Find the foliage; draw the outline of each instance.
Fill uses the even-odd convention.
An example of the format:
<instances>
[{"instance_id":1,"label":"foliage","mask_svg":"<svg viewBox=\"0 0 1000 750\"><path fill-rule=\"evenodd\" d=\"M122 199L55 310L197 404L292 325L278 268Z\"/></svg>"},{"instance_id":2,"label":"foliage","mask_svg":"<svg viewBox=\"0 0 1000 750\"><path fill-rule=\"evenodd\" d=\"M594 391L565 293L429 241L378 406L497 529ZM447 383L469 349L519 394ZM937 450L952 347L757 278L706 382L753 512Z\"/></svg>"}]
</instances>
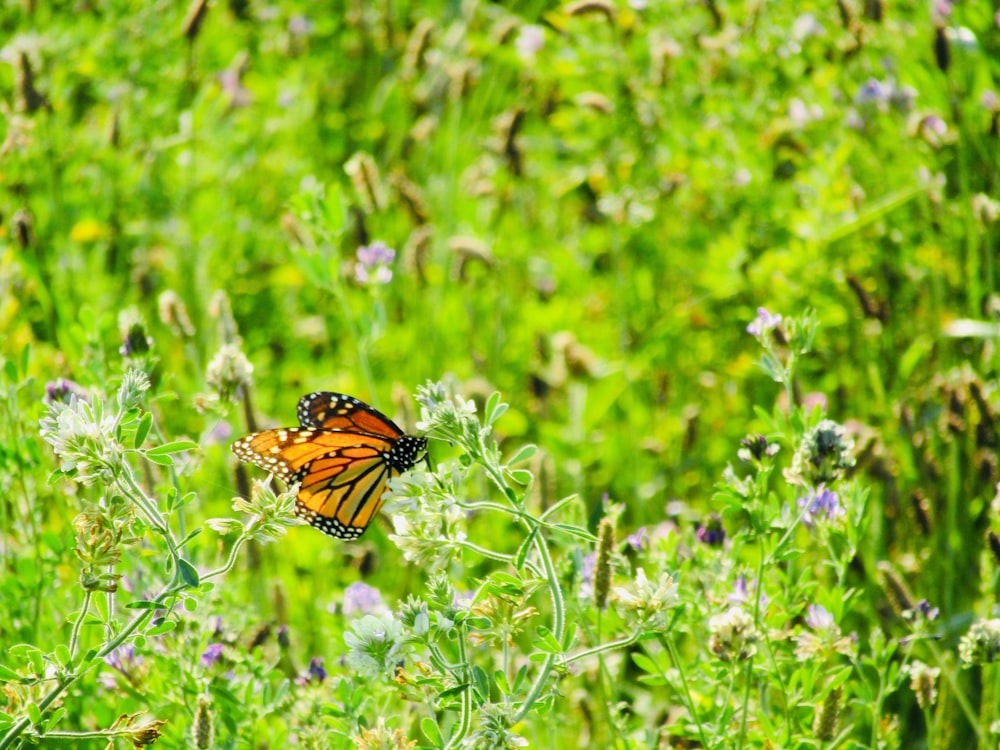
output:
<instances>
[{"instance_id":1,"label":"foliage","mask_svg":"<svg viewBox=\"0 0 1000 750\"><path fill-rule=\"evenodd\" d=\"M3 142L0 148L0 609L0 749L24 745L212 747L563 747L984 747L997 742L1000 635L996 372L1000 21L987 3L687 3L671 0L492 3L206 3L25 3L0 9ZM296 398L314 389L356 394L431 441L431 465L393 479L385 512L360 541L339 544L295 522L294 489L272 485L235 461L227 446L244 432L292 422Z\"/></svg>"}]
</instances>

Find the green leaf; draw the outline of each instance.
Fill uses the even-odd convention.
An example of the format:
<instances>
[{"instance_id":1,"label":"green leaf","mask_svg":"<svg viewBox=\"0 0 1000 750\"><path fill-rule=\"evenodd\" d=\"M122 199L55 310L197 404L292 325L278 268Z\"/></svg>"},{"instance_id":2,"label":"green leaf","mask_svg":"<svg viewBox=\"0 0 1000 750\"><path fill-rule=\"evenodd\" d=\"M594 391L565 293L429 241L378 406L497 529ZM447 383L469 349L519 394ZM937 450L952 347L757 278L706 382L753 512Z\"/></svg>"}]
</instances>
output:
<instances>
[{"instance_id":1,"label":"green leaf","mask_svg":"<svg viewBox=\"0 0 1000 750\"><path fill-rule=\"evenodd\" d=\"M507 679L507 677L503 670L496 670L494 673L494 682L499 690L505 695L511 695L511 689Z\"/></svg>"},{"instance_id":2,"label":"green leaf","mask_svg":"<svg viewBox=\"0 0 1000 750\"><path fill-rule=\"evenodd\" d=\"M472 666L472 680L475 689L481 701L485 702L489 701L490 695L490 681L488 676L484 670L478 666Z\"/></svg>"},{"instance_id":3,"label":"green leaf","mask_svg":"<svg viewBox=\"0 0 1000 750\"><path fill-rule=\"evenodd\" d=\"M523 570L527 556L534 542L535 537L538 533L538 528L536 525L531 531L520 546L515 556L514 567L519 571Z\"/></svg>"},{"instance_id":4,"label":"green leaf","mask_svg":"<svg viewBox=\"0 0 1000 750\"><path fill-rule=\"evenodd\" d=\"M508 474L513 481L522 486L527 486L533 479L533 475L531 471L523 469L517 469L513 470L508 470Z\"/></svg>"},{"instance_id":5,"label":"green leaf","mask_svg":"<svg viewBox=\"0 0 1000 750\"><path fill-rule=\"evenodd\" d=\"M147 452L146 457L150 461L159 465L168 466L173 466L174 463L172 458L167 455L149 455Z\"/></svg>"},{"instance_id":6,"label":"green leaf","mask_svg":"<svg viewBox=\"0 0 1000 750\"><path fill-rule=\"evenodd\" d=\"M440 702L443 700L460 694L469 688L469 683L463 683L447 689L438 694L438 701Z\"/></svg>"},{"instance_id":7,"label":"green leaf","mask_svg":"<svg viewBox=\"0 0 1000 750\"><path fill-rule=\"evenodd\" d=\"M178 561L180 574L183 581L190 587L195 587L199 585L200 580L200 576L196 568L181 557Z\"/></svg>"},{"instance_id":8,"label":"green leaf","mask_svg":"<svg viewBox=\"0 0 1000 750\"><path fill-rule=\"evenodd\" d=\"M152 458L154 456L164 456L185 451L189 451L198 447L197 443L190 441L181 440L179 441L172 441L150 449L145 452L146 457Z\"/></svg>"},{"instance_id":9,"label":"green leaf","mask_svg":"<svg viewBox=\"0 0 1000 750\"><path fill-rule=\"evenodd\" d=\"M4 367L5 373L8 379L12 384L18 382L17 368L16 364L11 360L5 360Z\"/></svg>"},{"instance_id":10,"label":"green leaf","mask_svg":"<svg viewBox=\"0 0 1000 750\"><path fill-rule=\"evenodd\" d=\"M63 707L59 707L54 710L45 722L44 731L47 732L57 725L67 714L67 709Z\"/></svg>"},{"instance_id":11,"label":"green leaf","mask_svg":"<svg viewBox=\"0 0 1000 750\"><path fill-rule=\"evenodd\" d=\"M135 436L132 440L132 447L138 450L146 441L146 437L153 425L153 413L147 411L139 421L139 426L135 428Z\"/></svg>"},{"instance_id":12,"label":"green leaf","mask_svg":"<svg viewBox=\"0 0 1000 750\"><path fill-rule=\"evenodd\" d=\"M633 652L631 655L633 662L641 669L645 672L650 674L657 675L661 674L662 671L655 661L645 654L637 652Z\"/></svg>"},{"instance_id":13,"label":"green leaf","mask_svg":"<svg viewBox=\"0 0 1000 750\"><path fill-rule=\"evenodd\" d=\"M64 644L58 644L55 648L54 653L56 658L59 663L66 667L70 666L72 662L72 657L68 647Z\"/></svg>"},{"instance_id":14,"label":"green leaf","mask_svg":"<svg viewBox=\"0 0 1000 750\"><path fill-rule=\"evenodd\" d=\"M11 669L4 665L0 664L0 680L7 681L17 681L21 679L21 676Z\"/></svg>"},{"instance_id":15,"label":"green leaf","mask_svg":"<svg viewBox=\"0 0 1000 750\"><path fill-rule=\"evenodd\" d=\"M128 609L136 609L151 610L160 609L165 606L161 603L145 600L136 600L138 601L129 602L124 606Z\"/></svg>"},{"instance_id":16,"label":"green leaf","mask_svg":"<svg viewBox=\"0 0 1000 750\"><path fill-rule=\"evenodd\" d=\"M145 635L149 637L158 636L172 631L176 628L177 622L174 620L166 620L146 631Z\"/></svg>"},{"instance_id":17,"label":"green leaf","mask_svg":"<svg viewBox=\"0 0 1000 750\"><path fill-rule=\"evenodd\" d=\"M32 701L25 704L25 710L33 724L40 724L41 720L41 713L36 703Z\"/></svg>"},{"instance_id":18,"label":"green leaf","mask_svg":"<svg viewBox=\"0 0 1000 750\"><path fill-rule=\"evenodd\" d=\"M438 748L443 748L444 744L443 738L441 734L440 729L434 721L428 717L424 717L421 721L421 730L433 747Z\"/></svg>"},{"instance_id":19,"label":"green leaf","mask_svg":"<svg viewBox=\"0 0 1000 750\"><path fill-rule=\"evenodd\" d=\"M518 451L507 463L511 465L530 459L537 451L537 447L533 444L526 444L519 449Z\"/></svg>"}]
</instances>

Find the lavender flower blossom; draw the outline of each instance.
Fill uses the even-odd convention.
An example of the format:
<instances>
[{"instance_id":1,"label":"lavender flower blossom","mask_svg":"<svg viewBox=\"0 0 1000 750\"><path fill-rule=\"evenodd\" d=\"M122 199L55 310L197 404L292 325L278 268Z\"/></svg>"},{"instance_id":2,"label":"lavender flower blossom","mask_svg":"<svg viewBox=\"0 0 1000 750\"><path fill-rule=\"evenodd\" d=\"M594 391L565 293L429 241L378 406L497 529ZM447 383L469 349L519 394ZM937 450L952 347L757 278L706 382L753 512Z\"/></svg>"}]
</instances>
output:
<instances>
[{"instance_id":1,"label":"lavender flower blossom","mask_svg":"<svg viewBox=\"0 0 1000 750\"><path fill-rule=\"evenodd\" d=\"M393 275L391 264L395 260L396 252L381 241L377 241L365 246L359 247L356 253L357 261L355 265L355 280L361 285L385 285L391 281Z\"/></svg>"}]
</instances>

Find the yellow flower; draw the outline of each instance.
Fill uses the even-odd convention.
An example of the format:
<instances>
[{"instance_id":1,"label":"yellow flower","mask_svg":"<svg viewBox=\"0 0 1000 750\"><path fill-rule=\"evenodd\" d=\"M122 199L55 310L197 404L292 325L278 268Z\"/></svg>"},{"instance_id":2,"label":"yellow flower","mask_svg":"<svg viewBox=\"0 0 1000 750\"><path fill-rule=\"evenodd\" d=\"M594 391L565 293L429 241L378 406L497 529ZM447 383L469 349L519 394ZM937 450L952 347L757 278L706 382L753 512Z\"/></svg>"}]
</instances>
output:
<instances>
[{"instance_id":1,"label":"yellow flower","mask_svg":"<svg viewBox=\"0 0 1000 750\"><path fill-rule=\"evenodd\" d=\"M73 241L87 243L96 241L105 237L105 227L100 223L93 219L83 219L75 224L70 232L70 236Z\"/></svg>"}]
</instances>

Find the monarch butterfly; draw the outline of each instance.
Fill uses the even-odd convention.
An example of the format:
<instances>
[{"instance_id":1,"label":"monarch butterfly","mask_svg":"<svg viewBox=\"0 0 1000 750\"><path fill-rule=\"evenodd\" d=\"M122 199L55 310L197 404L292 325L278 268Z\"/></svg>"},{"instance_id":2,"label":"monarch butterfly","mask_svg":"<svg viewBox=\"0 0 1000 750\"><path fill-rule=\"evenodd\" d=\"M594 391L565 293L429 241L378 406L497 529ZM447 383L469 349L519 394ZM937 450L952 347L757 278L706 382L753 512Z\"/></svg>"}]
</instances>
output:
<instances>
[{"instance_id":1,"label":"monarch butterfly","mask_svg":"<svg viewBox=\"0 0 1000 750\"><path fill-rule=\"evenodd\" d=\"M426 454L427 438L407 435L393 422L374 408L351 396L330 392L314 392L301 398L296 409L301 427L278 428L249 434L234 443L231 448L237 457L272 472L287 483L300 483L295 512L324 533L339 539L356 539L362 535L381 507L388 479L413 467Z\"/></svg>"}]
</instances>

